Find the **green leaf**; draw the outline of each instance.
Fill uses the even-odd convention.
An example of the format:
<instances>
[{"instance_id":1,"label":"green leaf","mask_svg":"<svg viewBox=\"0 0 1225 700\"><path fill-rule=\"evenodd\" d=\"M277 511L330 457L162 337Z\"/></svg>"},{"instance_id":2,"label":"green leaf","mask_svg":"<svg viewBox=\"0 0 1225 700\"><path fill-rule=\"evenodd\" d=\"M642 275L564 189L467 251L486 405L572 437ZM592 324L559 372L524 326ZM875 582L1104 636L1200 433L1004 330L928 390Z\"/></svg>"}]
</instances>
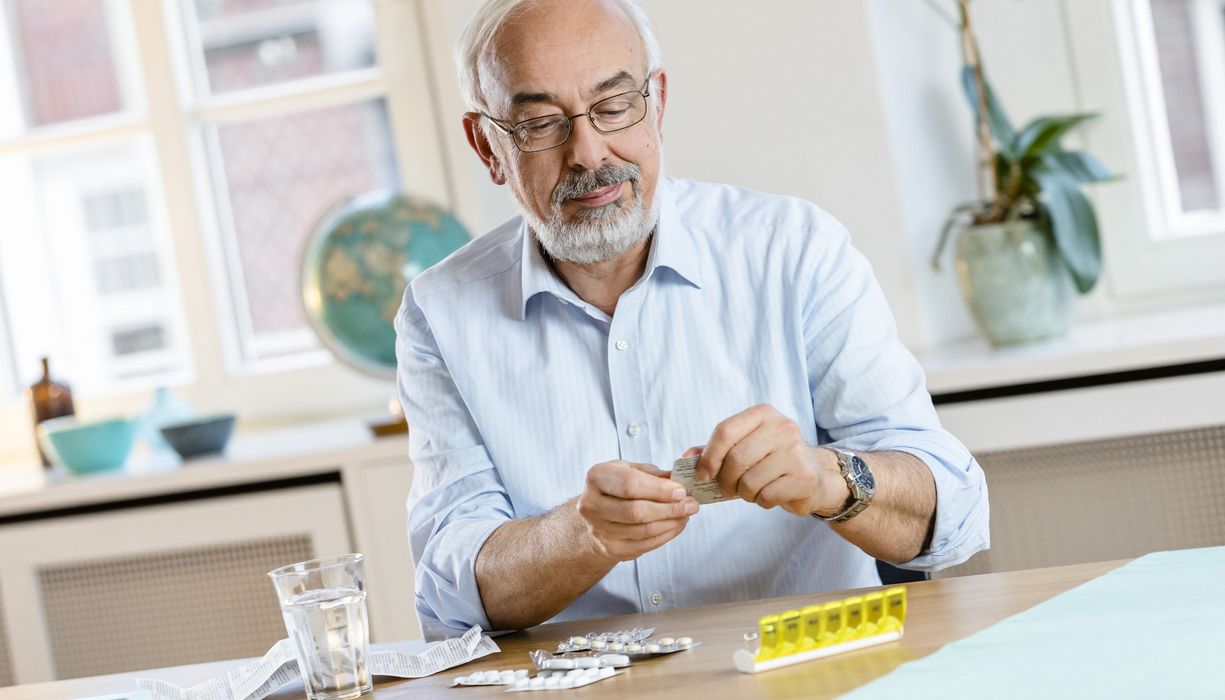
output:
<instances>
[{"instance_id":1,"label":"green leaf","mask_svg":"<svg viewBox=\"0 0 1225 700\"><path fill-rule=\"evenodd\" d=\"M1050 224L1057 248L1070 270L1078 290L1083 294L1088 293L1095 285L1101 275L1101 247L1097 222L1092 205L1082 192L1074 179L1061 172L1035 168L1033 175L1043 190L1041 199L1050 218Z\"/></svg>"},{"instance_id":2,"label":"green leaf","mask_svg":"<svg viewBox=\"0 0 1225 700\"><path fill-rule=\"evenodd\" d=\"M1039 156L1049 151L1059 150L1059 141L1068 131L1084 122L1097 117L1096 113L1086 113L1073 115L1040 117L1035 119L1023 128L1016 136L1012 149L1017 159Z\"/></svg>"},{"instance_id":3,"label":"green leaf","mask_svg":"<svg viewBox=\"0 0 1225 700\"><path fill-rule=\"evenodd\" d=\"M1066 151L1055 151L1041 155L1042 164L1053 171L1062 172L1080 182L1092 183L1118 179L1118 175L1112 172L1096 158L1087 152L1079 151L1070 152Z\"/></svg>"},{"instance_id":4,"label":"green leaf","mask_svg":"<svg viewBox=\"0 0 1225 700\"><path fill-rule=\"evenodd\" d=\"M986 80L984 70L984 81L986 88L986 101L988 112L988 119L990 130L997 143L1000 152L1011 160L1015 160L1012 147L1015 137L1013 128L996 97L990 83ZM977 125L979 117L980 105L977 82L973 70L968 66L964 66L962 72L963 89L970 104Z\"/></svg>"}]
</instances>

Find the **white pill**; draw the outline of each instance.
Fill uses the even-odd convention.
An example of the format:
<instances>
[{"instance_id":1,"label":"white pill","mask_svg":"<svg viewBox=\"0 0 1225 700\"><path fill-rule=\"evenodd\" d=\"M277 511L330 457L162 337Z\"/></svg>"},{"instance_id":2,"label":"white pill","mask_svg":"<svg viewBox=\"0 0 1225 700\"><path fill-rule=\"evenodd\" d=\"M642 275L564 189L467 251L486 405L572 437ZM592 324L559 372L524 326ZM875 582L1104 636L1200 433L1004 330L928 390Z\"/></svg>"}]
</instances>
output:
<instances>
[{"instance_id":1,"label":"white pill","mask_svg":"<svg viewBox=\"0 0 1225 700\"><path fill-rule=\"evenodd\" d=\"M563 670L568 670L576 667L576 660L569 658L562 658L560 659L554 659L549 663L548 668Z\"/></svg>"},{"instance_id":2,"label":"white pill","mask_svg":"<svg viewBox=\"0 0 1225 700\"><path fill-rule=\"evenodd\" d=\"M606 644L603 640L597 639L591 641L590 647L594 650L601 650L605 648Z\"/></svg>"},{"instance_id":3,"label":"white pill","mask_svg":"<svg viewBox=\"0 0 1225 700\"><path fill-rule=\"evenodd\" d=\"M599 670L599 677L602 679L608 678L616 674L614 668L603 668Z\"/></svg>"},{"instance_id":4,"label":"white pill","mask_svg":"<svg viewBox=\"0 0 1225 700\"><path fill-rule=\"evenodd\" d=\"M646 645L645 649L647 653L660 653L661 648L659 643L651 642Z\"/></svg>"},{"instance_id":5,"label":"white pill","mask_svg":"<svg viewBox=\"0 0 1225 700\"><path fill-rule=\"evenodd\" d=\"M676 644L680 647L687 648L692 645L693 641L691 637L681 637L676 640Z\"/></svg>"},{"instance_id":6,"label":"white pill","mask_svg":"<svg viewBox=\"0 0 1225 700\"><path fill-rule=\"evenodd\" d=\"M544 687L545 679L538 675L537 677L530 679L529 687L534 690L536 689L540 689Z\"/></svg>"},{"instance_id":7,"label":"white pill","mask_svg":"<svg viewBox=\"0 0 1225 700\"><path fill-rule=\"evenodd\" d=\"M523 690L529 688L530 680L526 678L521 678L516 680L514 687L519 690Z\"/></svg>"},{"instance_id":8,"label":"white pill","mask_svg":"<svg viewBox=\"0 0 1225 700\"><path fill-rule=\"evenodd\" d=\"M514 677L518 680L527 679L529 675L529 671L526 669L521 669L514 671Z\"/></svg>"},{"instance_id":9,"label":"white pill","mask_svg":"<svg viewBox=\"0 0 1225 700\"><path fill-rule=\"evenodd\" d=\"M544 688L549 689L554 689L558 688L561 679L556 676L552 676L544 680Z\"/></svg>"},{"instance_id":10,"label":"white pill","mask_svg":"<svg viewBox=\"0 0 1225 700\"><path fill-rule=\"evenodd\" d=\"M665 637L658 640L661 647L668 647L672 646L675 642L674 638L669 637Z\"/></svg>"},{"instance_id":11,"label":"white pill","mask_svg":"<svg viewBox=\"0 0 1225 700\"><path fill-rule=\"evenodd\" d=\"M575 678L567 676L562 678L559 682L558 687L563 689L572 688L575 686Z\"/></svg>"},{"instance_id":12,"label":"white pill","mask_svg":"<svg viewBox=\"0 0 1225 700\"><path fill-rule=\"evenodd\" d=\"M466 684L469 680L467 676L461 676L456 678L454 682L458 684Z\"/></svg>"},{"instance_id":13,"label":"white pill","mask_svg":"<svg viewBox=\"0 0 1225 700\"><path fill-rule=\"evenodd\" d=\"M570 638L569 641L570 644L576 646L582 646L586 645L588 640L583 637L579 637L575 636Z\"/></svg>"},{"instance_id":14,"label":"white pill","mask_svg":"<svg viewBox=\"0 0 1225 700\"><path fill-rule=\"evenodd\" d=\"M600 673L599 669L595 668L589 668L584 671L584 678L589 679L597 679L600 677Z\"/></svg>"},{"instance_id":15,"label":"white pill","mask_svg":"<svg viewBox=\"0 0 1225 700\"><path fill-rule=\"evenodd\" d=\"M510 670L506 670L499 673L499 682L505 684L509 684L513 682L515 678L514 672Z\"/></svg>"},{"instance_id":16,"label":"white pill","mask_svg":"<svg viewBox=\"0 0 1225 700\"><path fill-rule=\"evenodd\" d=\"M598 667L599 663L598 659L591 657L581 657L575 660L577 668L589 669Z\"/></svg>"},{"instance_id":17,"label":"white pill","mask_svg":"<svg viewBox=\"0 0 1225 700\"><path fill-rule=\"evenodd\" d=\"M626 650L630 654L639 653L642 651L642 645L638 643L631 643L627 645Z\"/></svg>"}]
</instances>

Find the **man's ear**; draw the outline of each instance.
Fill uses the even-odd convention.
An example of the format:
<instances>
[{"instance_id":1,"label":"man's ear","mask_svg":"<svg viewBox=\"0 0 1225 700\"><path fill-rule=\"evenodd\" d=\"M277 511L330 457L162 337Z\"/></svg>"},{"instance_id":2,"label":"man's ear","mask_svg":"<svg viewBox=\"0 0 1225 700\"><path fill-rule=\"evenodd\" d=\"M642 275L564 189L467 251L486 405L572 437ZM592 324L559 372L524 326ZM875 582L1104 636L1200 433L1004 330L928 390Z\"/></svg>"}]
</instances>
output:
<instances>
[{"instance_id":1,"label":"man's ear","mask_svg":"<svg viewBox=\"0 0 1225 700\"><path fill-rule=\"evenodd\" d=\"M479 113L473 112L463 114L463 126L469 143L487 169L493 184L502 185L506 183L506 177L503 164L491 144L480 124L482 117Z\"/></svg>"},{"instance_id":2,"label":"man's ear","mask_svg":"<svg viewBox=\"0 0 1225 700\"><path fill-rule=\"evenodd\" d=\"M658 96L657 121L657 132L662 140L663 131L662 127L668 92L667 89L668 84L666 70L660 69L652 87L653 93Z\"/></svg>"}]
</instances>

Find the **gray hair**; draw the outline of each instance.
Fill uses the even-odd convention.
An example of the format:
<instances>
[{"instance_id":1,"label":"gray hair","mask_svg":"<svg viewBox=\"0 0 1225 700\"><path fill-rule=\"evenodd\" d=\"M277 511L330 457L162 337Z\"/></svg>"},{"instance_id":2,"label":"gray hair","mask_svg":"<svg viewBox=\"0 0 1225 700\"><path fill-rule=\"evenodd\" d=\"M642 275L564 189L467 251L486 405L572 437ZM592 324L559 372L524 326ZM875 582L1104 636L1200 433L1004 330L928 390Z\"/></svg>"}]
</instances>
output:
<instances>
[{"instance_id":1,"label":"gray hair","mask_svg":"<svg viewBox=\"0 0 1225 700\"><path fill-rule=\"evenodd\" d=\"M498 30L531 0L486 0L467 25L456 48L455 56L461 93L469 109L489 112L489 107L485 102L479 75L480 63L488 51ZM636 0L612 0L626 15L635 27L641 40L647 59L648 76L661 67L660 48L647 15Z\"/></svg>"}]
</instances>

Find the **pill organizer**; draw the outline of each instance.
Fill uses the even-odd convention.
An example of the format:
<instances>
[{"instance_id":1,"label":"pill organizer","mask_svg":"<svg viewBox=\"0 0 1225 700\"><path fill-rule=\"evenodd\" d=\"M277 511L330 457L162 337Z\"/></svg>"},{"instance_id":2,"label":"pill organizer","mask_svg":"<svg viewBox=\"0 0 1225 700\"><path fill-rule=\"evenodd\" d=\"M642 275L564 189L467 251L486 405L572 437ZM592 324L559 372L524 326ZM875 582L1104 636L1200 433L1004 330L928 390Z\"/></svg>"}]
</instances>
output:
<instances>
[{"instance_id":1,"label":"pill organizer","mask_svg":"<svg viewBox=\"0 0 1225 700\"><path fill-rule=\"evenodd\" d=\"M745 673L756 673L894 641L902 636L906 613L907 601L905 587L893 587L886 590L766 616L759 619L758 636L759 647L756 652L741 648L734 654L733 663L738 670Z\"/></svg>"},{"instance_id":2,"label":"pill organizer","mask_svg":"<svg viewBox=\"0 0 1225 700\"><path fill-rule=\"evenodd\" d=\"M533 678L524 678L516 679L514 683L508 687L506 692L514 692L544 690L566 690L580 687L610 678L623 672L610 667L596 668L547 671L541 671Z\"/></svg>"}]
</instances>

